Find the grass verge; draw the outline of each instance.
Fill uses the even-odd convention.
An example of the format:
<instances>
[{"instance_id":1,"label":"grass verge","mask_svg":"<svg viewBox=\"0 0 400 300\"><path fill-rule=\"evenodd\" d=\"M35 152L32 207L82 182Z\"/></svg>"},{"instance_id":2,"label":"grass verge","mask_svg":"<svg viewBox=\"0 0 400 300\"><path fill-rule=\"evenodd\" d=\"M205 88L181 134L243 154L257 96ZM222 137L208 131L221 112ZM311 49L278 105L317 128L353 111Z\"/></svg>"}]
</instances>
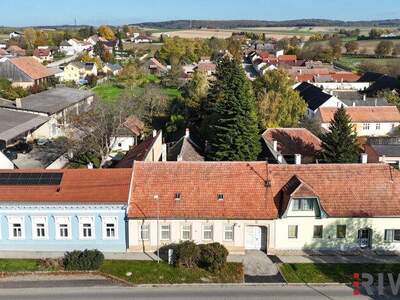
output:
<instances>
[{"instance_id":1,"label":"grass verge","mask_svg":"<svg viewBox=\"0 0 400 300\"><path fill-rule=\"evenodd\" d=\"M243 282L243 268L241 263L228 263L224 269L216 273L212 273L202 269L193 269L177 268L162 262L159 263L151 261L124 261L106 260L100 269L101 272L109 274L135 284L168 284L191 283L239 283ZM132 273L132 276L127 276L128 271Z\"/></svg>"},{"instance_id":2,"label":"grass verge","mask_svg":"<svg viewBox=\"0 0 400 300\"><path fill-rule=\"evenodd\" d=\"M385 273L389 273L400 274L400 264L326 264L300 263L298 264L282 264L278 267L286 280L290 283L351 283L353 280L352 275L355 273L364 273L364 272L372 274Z\"/></svg>"},{"instance_id":3,"label":"grass verge","mask_svg":"<svg viewBox=\"0 0 400 300\"><path fill-rule=\"evenodd\" d=\"M28 272L41 271L44 269L42 269L39 261L34 259L0 259L0 272Z\"/></svg>"}]
</instances>

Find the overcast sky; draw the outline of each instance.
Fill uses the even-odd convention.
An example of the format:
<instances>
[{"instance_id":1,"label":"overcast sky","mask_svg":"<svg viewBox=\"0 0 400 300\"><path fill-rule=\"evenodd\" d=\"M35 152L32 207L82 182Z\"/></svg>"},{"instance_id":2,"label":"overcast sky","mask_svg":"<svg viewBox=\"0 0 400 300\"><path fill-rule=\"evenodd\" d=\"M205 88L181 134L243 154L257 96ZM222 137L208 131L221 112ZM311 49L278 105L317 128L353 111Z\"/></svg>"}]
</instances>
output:
<instances>
[{"instance_id":1,"label":"overcast sky","mask_svg":"<svg viewBox=\"0 0 400 300\"><path fill-rule=\"evenodd\" d=\"M97 25L105 23L118 25L119 24L153 21L183 19L246 19L269 20L281 20L311 18L317 18L345 20L400 19L400 0L111 0L61 0L57 1L51 0L0 0L0 25L7 26L53 25L73 24L76 17L78 24L90 24Z\"/></svg>"}]
</instances>

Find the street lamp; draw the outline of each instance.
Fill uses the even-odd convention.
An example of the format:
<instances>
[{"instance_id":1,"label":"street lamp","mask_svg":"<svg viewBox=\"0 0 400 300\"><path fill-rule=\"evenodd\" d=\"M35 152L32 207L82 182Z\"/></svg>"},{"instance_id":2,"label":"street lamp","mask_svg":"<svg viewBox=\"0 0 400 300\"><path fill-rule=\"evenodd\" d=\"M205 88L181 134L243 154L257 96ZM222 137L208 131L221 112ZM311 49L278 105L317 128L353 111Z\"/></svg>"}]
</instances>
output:
<instances>
[{"instance_id":1,"label":"street lamp","mask_svg":"<svg viewBox=\"0 0 400 300\"><path fill-rule=\"evenodd\" d=\"M154 200L157 201L157 263L160 263L160 254L159 250L160 236L159 230L160 230L159 226L160 212L159 201L159 197L158 195L154 195Z\"/></svg>"}]
</instances>

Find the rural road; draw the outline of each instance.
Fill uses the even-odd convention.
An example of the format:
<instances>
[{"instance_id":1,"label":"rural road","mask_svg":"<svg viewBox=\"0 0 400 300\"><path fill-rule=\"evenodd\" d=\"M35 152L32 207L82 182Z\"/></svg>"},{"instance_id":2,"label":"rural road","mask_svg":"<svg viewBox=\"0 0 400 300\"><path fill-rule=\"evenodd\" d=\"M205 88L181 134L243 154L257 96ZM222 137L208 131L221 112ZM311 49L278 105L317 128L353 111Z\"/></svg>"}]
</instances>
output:
<instances>
[{"instance_id":1,"label":"rural road","mask_svg":"<svg viewBox=\"0 0 400 300\"><path fill-rule=\"evenodd\" d=\"M322 286L316 287L272 285L274 286L196 286L174 287L139 287L133 288L118 286L112 286L83 287L36 288L0 289L0 300L48 300L53 299L62 300L66 299L83 300L104 300L108 299L117 300L133 299L137 300L146 299L159 299L165 300L180 299L184 300L189 299L193 300L202 299L212 300L227 299L244 299L248 300L259 299L286 299L290 300L315 299L392 299L399 299L394 297L392 298L387 297L383 298L362 296L352 297L352 289L344 286Z\"/></svg>"}]
</instances>

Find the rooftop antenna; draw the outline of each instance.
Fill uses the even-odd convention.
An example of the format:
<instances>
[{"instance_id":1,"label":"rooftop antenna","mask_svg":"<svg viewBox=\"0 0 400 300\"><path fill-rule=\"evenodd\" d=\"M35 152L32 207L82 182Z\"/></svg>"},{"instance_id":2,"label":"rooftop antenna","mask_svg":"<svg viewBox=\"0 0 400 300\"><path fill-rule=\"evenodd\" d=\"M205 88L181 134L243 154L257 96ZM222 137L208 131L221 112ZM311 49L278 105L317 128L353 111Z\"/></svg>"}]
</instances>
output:
<instances>
[{"instance_id":1,"label":"rooftop antenna","mask_svg":"<svg viewBox=\"0 0 400 300\"><path fill-rule=\"evenodd\" d=\"M192 29L192 20L190 18L190 22L189 29Z\"/></svg>"},{"instance_id":2,"label":"rooftop antenna","mask_svg":"<svg viewBox=\"0 0 400 300\"><path fill-rule=\"evenodd\" d=\"M76 28L77 25L77 18L75 16L74 22Z\"/></svg>"}]
</instances>

